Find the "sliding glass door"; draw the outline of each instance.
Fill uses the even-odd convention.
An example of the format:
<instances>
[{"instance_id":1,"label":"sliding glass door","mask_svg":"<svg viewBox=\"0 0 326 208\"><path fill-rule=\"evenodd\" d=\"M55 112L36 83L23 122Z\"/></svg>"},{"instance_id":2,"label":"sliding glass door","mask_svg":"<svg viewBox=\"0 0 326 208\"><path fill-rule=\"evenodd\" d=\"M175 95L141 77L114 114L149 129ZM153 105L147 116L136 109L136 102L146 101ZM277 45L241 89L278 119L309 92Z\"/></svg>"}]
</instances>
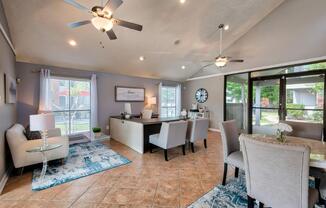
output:
<instances>
[{"instance_id":1,"label":"sliding glass door","mask_svg":"<svg viewBox=\"0 0 326 208\"><path fill-rule=\"evenodd\" d=\"M325 95L325 72L323 73L295 73L276 76L270 76L250 78L249 85L249 132L264 134L274 134L275 129L272 126L282 120L286 120L299 122L320 123L324 123L325 111L324 97Z\"/></svg>"},{"instance_id":2,"label":"sliding glass door","mask_svg":"<svg viewBox=\"0 0 326 208\"><path fill-rule=\"evenodd\" d=\"M252 133L270 133L271 129L271 126L279 122L280 118L282 104L281 103L280 95L281 83L281 79L268 79L264 80L258 80L252 82Z\"/></svg>"}]
</instances>

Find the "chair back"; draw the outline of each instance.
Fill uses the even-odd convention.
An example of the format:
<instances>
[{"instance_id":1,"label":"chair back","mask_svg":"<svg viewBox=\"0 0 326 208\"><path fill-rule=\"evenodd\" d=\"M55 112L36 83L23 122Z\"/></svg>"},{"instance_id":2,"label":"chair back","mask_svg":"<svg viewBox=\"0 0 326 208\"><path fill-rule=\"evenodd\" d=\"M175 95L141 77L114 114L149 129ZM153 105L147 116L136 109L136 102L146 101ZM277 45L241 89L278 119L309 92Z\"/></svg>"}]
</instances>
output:
<instances>
[{"instance_id":1,"label":"chair back","mask_svg":"<svg viewBox=\"0 0 326 208\"><path fill-rule=\"evenodd\" d=\"M191 142L193 142L197 140L200 140L207 139L208 133L209 123L209 119L205 118L196 118L198 119L191 120L190 119L188 128L190 132L189 138Z\"/></svg>"},{"instance_id":2,"label":"chair back","mask_svg":"<svg viewBox=\"0 0 326 208\"><path fill-rule=\"evenodd\" d=\"M235 120L229 120L231 121L226 121L222 122L220 126L221 132L221 136L223 147L224 161L232 152L239 151L240 151L239 135L237 125Z\"/></svg>"},{"instance_id":3,"label":"chair back","mask_svg":"<svg viewBox=\"0 0 326 208\"><path fill-rule=\"evenodd\" d=\"M174 122L168 122L170 123L164 122L162 124L160 134L160 140L163 141L163 145L168 149L169 148L175 147L180 145L184 145L186 140L187 124L187 122L185 121L178 121Z\"/></svg>"},{"instance_id":4,"label":"chair back","mask_svg":"<svg viewBox=\"0 0 326 208\"><path fill-rule=\"evenodd\" d=\"M292 121L282 121L282 123L285 123L291 126L293 130L293 131L287 134L287 135L291 136L300 137L304 138L317 140L321 141L323 138L323 125L319 123L298 122Z\"/></svg>"},{"instance_id":5,"label":"chair back","mask_svg":"<svg viewBox=\"0 0 326 208\"><path fill-rule=\"evenodd\" d=\"M27 140L26 136L24 134L25 128L20 124L14 124L13 126L6 131L6 138L10 149L16 148L25 143Z\"/></svg>"},{"instance_id":6,"label":"chair back","mask_svg":"<svg viewBox=\"0 0 326 208\"><path fill-rule=\"evenodd\" d=\"M310 149L308 146L295 144L282 144L277 142L276 140L264 138L257 139L253 139L247 135L241 135L240 139L242 151L244 157L244 161L246 180L247 194L251 197L263 203L269 207L303 208L308 208L308 197L309 161Z\"/></svg>"},{"instance_id":7,"label":"chair back","mask_svg":"<svg viewBox=\"0 0 326 208\"><path fill-rule=\"evenodd\" d=\"M142 119L151 119L152 117L152 110L146 109L145 108L142 112Z\"/></svg>"}]
</instances>

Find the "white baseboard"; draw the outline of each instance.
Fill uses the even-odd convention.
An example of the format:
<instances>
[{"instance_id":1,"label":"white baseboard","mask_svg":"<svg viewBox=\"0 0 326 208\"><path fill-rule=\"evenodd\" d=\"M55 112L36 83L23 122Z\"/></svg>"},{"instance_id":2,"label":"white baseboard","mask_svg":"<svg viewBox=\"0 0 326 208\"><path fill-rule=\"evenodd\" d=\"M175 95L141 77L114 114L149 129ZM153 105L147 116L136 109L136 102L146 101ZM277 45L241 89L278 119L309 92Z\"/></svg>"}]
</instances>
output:
<instances>
[{"instance_id":1,"label":"white baseboard","mask_svg":"<svg viewBox=\"0 0 326 208\"><path fill-rule=\"evenodd\" d=\"M215 128L210 128L207 130L214 132L220 132L220 130Z\"/></svg>"},{"instance_id":2,"label":"white baseboard","mask_svg":"<svg viewBox=\"0 0 326 208\"><path fill-rule=\"evenodd\" d=\"M6 184L13 169L13 166L9 167L2 178L0 182L0 194L2 194L2 192Z\"/></svg>"}]
</instances>

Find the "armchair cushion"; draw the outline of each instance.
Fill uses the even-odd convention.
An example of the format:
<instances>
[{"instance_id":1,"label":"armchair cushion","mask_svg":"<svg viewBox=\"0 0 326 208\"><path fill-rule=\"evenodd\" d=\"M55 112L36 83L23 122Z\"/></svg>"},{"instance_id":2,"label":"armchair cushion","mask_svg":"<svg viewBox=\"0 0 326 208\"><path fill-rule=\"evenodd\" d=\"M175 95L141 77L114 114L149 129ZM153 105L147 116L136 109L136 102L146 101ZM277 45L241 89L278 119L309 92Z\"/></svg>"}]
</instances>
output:
<instances>
[{"instance_id":1,"label":"armchair cushion","mask_svg":"<svg viewBox=\"0 0 326 208\"><path fill-rule=\"evenodd\" d=\"M38 131L30 131L30 125L29 125L25 128L24 135L26 136L27 140L29 140L42 139L41 133Z\"/></svg>"}]
</instances>

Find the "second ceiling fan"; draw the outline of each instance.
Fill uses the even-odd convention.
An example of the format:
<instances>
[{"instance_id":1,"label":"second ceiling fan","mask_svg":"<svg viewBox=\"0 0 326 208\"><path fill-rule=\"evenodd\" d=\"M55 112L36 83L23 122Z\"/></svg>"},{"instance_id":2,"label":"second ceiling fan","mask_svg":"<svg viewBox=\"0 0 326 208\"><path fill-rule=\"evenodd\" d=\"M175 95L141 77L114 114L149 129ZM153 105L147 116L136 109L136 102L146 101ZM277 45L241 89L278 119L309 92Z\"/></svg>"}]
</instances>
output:
<instances>
[{"instance_id":1,"label":"second ceiling fan","mask_svg":"<svg viewBox=\"0 0 326 208\"><path fill-rule=\"evenodd\" d=\"M245 61L242 59L232 59L232 57L224 56L222 54L223 51L222 50L223 32L223 30L227 30L228 29L228 25L220 24L218 28L219 34L220 32L219 49L219 54L214 60L206 61L204 62L212 62L204 66L199 70L201 70L207 67L212 65L216 65L218 68L223 67L224 67L230 62L236 62L241 63Z\"/></svg>"},{"instance_id":2,"label":"second ceiling fan","mask_svg":"<svg viewBox=\"0 0 326 208\"><path fill-rule=\"evenodd\" d=\"M103 6L95 6L90 10L86 7L80 4L73 0L65 0L65 2L73 6L78 9L86 12L91 14L94 17L90 20L87 20L75 22L68 24L69 28L74 28L92 23L95 28L100 31L105 32L108 36L110 40L114 40L118 38L112 29L114 25L117 25L131 29L139 31L142 31L142 25L137 24L129 22L115 18L113 18L113 15L117 8L120 7L123 2L122 0L108 0L106 4Z\"/></svg>"}]
</instances>

